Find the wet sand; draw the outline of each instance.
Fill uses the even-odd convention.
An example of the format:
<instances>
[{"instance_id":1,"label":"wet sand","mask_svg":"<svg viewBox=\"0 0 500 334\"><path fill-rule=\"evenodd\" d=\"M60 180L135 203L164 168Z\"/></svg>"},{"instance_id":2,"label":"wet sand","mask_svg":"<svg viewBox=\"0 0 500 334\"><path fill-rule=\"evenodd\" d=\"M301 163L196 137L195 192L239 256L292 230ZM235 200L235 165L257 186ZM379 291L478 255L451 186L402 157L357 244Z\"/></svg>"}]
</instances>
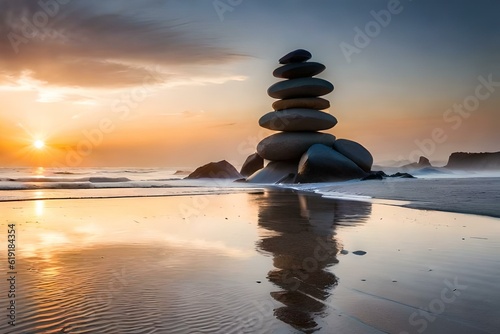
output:
<instances>
[{"instance_id":1,"label":"wet sand","mask_svg":"<svg viewBox=\"0 0 500 334\"><path fill-rule=\"evenodd\" d=\"M46 200L0 203L1 248L6 249L7 224L16 223L17 262L16 327L10 327L5 319L0 324L0 333L344 333L495 333L500 331L500 259L500 219L481 216L419 210L358 201L335 200L297 192L268 190L254 193L114 199ZM6 276L7 266L1 265L0 275ZM0 261L6 264L5 253L1 252ZM1 309L6 311L6 301L2 299ZM1 288L5 294L8 288L5 281Z\"/></svg>"},{"instance_id":2,"label":"wet sand","mask_svg":"<svg viewBox=\"0 0 500 334\"><path fill-rule=\"evenodd\" d=\"M479 177L477 178L453 178L431 179L393 179L362 181L352 181L324 184L304 184L297 188L310 188L327 196L337 197L343 195L367 196L380 201L380 199L408 202L397 204L412 208L426 209L483 215L500 218L500 177Z\"/></svg>"}]
</instances>

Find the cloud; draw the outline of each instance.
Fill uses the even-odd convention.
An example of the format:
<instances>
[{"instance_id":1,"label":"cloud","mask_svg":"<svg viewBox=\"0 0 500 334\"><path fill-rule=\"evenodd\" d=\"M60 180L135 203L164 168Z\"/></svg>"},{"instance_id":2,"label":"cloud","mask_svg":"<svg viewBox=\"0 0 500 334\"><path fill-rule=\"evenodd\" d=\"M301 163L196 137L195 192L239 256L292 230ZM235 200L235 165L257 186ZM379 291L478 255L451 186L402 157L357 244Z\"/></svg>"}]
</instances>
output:
<instances>
[{"instance_id":1,"label":"cloud","mask_svg":"<svg viewBox=\"0 0 500 334\"><path fill-rule=\"evenodd\" d=\"M205 115L205 111L203 110L186 110L181 112L163 113L159 113L155 115L160 116L181 116L184 118L190 118L197 117Z\"/></svg>"},{"instance_id":2,"label":"cloud","mask_svg":"<svg viewBox=\"0 0 500 334\"><path fill-rule=\"evenodd\" d=\"M239 59L243 56L217 44L217 41L201 31L194 22L185 22L168 18L167 6L161 1L145 1L148 5L149 13L134 8L137 4L128 4L126 9L119 10L111 5L118 6L118 2L110 1L103 5L100 1L70 2L64 5L51 0L41 1L18 0L14 1L0 0L0 47L3 51L0 55L0 85L14 81L27 75L42 85L87 88L120 88L141 85L151 74L150 67L159 68L154 78L158 83L179 82L179 73L172 73L169 69L176 68L222 64ZM201 80L207 83L218 83L227 79L215 77ZM59 5L43 9L40 3L54 3Z\"/></svg>"},{"instance_id":3,"label":"cloud","mask_svg":"<svg viewBox=\"0 0 500 334\"><path fill-rule=\"evenodd\" d=\"M182 112L182 114L185 118L189 118L201 116L205 114L205 111L203 110L196 110L198 111L190 110L186 110Z\"/></svg>"},{"instance_id":4,"label":"cloud","mask_svg":"<svg viewBox=\"0 0 500 334\"><path fill-rule=\"evenodd\" d=\"M219 124L206 127L208 128L213 128L226 127L235 125L238 123L234 123L235 122L231 123L227 123Z\"/></svg>"}]
</instances>

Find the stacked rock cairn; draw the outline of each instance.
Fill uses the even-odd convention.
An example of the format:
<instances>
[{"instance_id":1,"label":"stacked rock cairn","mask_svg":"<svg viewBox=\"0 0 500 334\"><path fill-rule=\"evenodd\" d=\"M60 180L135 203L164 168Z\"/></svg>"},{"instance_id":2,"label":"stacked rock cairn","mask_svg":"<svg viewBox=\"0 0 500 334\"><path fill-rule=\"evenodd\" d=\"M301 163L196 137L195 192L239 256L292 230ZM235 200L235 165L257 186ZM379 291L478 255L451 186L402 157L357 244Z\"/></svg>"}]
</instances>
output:
<instances>
[{"instance_id":1,"label":"stacked rock cairn","mask_svg":"<svg viewBox=\"0 0 500 334\"><path fill-rule=\"evenodd\" d=\"M330 108L330 101L320 97L334 91L334 86L328 81L313 77L324 71L326 67L322 63L308 61L312 58L311 52L300 49L290 52L278 60L281 66L274 70L273 76L284 80L273 84L268 90L268 95L279 100L275 101L272 106L274 110L261 117L258 123L261 127L279 132L263 139L257 146L257 155L271 162L264 168L259 170L248 178L249 182L275 183L280 182L318 182L342 180L365 177L370 171L373 159L370 153L361 145L352 141L342 139L338 140L331 134L319 132L333 128L337 123L337 118L322 110Z\"/></svg>"}]
</instances>

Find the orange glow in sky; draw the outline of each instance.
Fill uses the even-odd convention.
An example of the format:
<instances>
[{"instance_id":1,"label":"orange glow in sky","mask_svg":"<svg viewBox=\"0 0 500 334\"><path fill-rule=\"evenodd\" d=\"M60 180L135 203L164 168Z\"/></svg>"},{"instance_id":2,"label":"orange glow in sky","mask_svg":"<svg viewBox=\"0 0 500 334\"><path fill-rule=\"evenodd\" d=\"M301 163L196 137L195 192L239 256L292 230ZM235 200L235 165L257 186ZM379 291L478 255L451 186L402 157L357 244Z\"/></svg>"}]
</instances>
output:
<instances>
[{"instance_id":1,"label":"orange glow in sky","mask_svg":"<svg viewBox=\"0 0 500 334\"><path fill-rule=\"evenodd\" d=\"M208 162L224 159L239 166L255 150L257 143L269 134L258 126L258 118L272 110L273 99L265 93L268 87L280 80L271 76L280 56L300 47L311 51L314 61L325 64L326 70L318 76L334 83L335 91L325 96L331 103L330 113L338 119L338 126L325 132L360 142L372 152L376 162L413 159L420 152L432 161L445 161L453 151L500 151L499 113L500 97L499 46L493 42L500 32L496 3L488 2L479 7L471 4L481 15L479 21L472 15L463 21L468 4L442 7L418 2L405 9L364 46L347 59L340 45L356 45L355 27L363 27L373 19L369 12L385 9L370 1L355 5L340 1L299 2L290 8L288 1L279 0L274 2L245 2L220 16L207 1L208 7L191 5L187 2L151 3L147 6L111 1L104 7L100 2L70 3L58 7L58 16L50 19L48 32L16 40L4 38L0 43L0 166L146 166L195 167ZM32 2L21 0L5 2L0 13L0 30L14 32L23 37L23 26L15 25L16 17L44 10ZM456 111L454 106L467 104L467 110ZM432 138L437 129L441 134L439 142ZM476 107L474 98L477 91L482 93ZM477 85L490 81L480 90Z\"/></svg>"}]
</instances>

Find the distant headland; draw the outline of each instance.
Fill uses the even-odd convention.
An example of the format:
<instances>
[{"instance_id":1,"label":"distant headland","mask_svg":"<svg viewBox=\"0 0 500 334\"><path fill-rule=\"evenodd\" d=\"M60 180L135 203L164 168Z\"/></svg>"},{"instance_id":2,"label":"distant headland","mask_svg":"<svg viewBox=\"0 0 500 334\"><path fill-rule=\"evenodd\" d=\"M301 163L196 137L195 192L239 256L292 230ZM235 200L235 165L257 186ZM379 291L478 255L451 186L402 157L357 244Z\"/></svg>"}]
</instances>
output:
<instances>
[{"instance_id":1,"label":"distant headland","mask_svg":"<svg viewBox=\"0 0 500 334\"><path fill-rule=\"evenodd\" d=\"M448 162L445 168L453 169L470 170L500 170L500 152L491 152L473 153L455 152L450 155Z\"/></svg>"}]
</instances>

